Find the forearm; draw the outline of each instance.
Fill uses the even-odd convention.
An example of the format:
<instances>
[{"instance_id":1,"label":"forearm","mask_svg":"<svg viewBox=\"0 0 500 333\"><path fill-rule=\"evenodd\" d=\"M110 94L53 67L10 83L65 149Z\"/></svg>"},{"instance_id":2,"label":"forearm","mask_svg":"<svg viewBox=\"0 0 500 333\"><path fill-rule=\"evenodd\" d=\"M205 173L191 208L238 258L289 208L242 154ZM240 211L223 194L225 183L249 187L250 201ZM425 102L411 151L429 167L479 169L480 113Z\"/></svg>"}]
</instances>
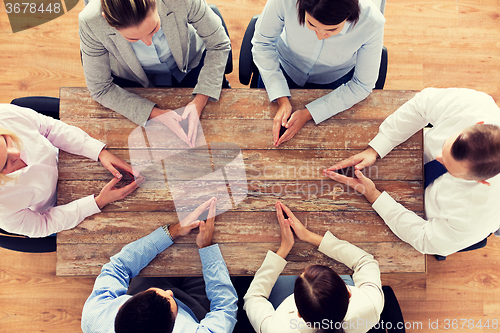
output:
<instances>
[{"instance_id":1,"label":"forearm","mask_svg":"<svg viewBox=\"0 0 500 333\"><path fill-rule=\"evenodd\" d=\"M100 211L94 200L93 196L87 196L64 205L60 205L41 212L37 212L27 208L10 215L2 219L2 228L9 232L25 235L31 237L45 237L61 231L73 228L86 218Z\"/></svg>"},{"instance_id":2,"label":"forearm","mask_svg":"<svg viewBox=\"0 0 500 333\"><path fill-rule=\"evenodd\" d=\"M236 322L237 304L238 299L236 291L231 282L228 271L217 244L200 249L199 251L203 269L203 275L206 287L206 293L210 303L210 311L200 324L210 329L214 332L231 332Z\"/></svg>"}]
</instances>

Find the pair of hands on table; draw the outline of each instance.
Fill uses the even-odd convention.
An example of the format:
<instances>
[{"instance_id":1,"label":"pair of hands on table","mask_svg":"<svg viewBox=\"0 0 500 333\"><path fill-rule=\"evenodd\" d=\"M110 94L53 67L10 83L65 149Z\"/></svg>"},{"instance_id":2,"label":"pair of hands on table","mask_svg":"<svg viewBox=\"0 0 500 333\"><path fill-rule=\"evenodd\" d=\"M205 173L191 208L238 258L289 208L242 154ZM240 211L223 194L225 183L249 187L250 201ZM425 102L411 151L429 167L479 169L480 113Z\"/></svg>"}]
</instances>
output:
<instances>
[{"instance_id":1,"label":"pair of hands on table","mask_svg":"<svg viewBox=\"0 0 500 333\"><path fill-rule=\"evenodd\" d=\"M349 186L364 195L368 201L372 204L377 200L381 193L375 186L375 184L369 178L365 177L361 171L364 168L373 165L379 155L373 148L369 147L364 151L338 163L323 171L323 175L329 177L331 179ZM334 171L341 169L354 166L356 178L348 177Z\"/></svg>"},{"instance_id":2,"label":"pair of hands on table","mask_svg":"<svg viewBox=\"0 0 500 333\"><path fill-rule=\"evenodd\" d=\"M276 99L279 106L278 112L276 113L273 124L273 138L274 146L277 147L284 142L289 140L293 138L305 124L308 121L312 119L310 112L306 109L298 110L291 114L292 110L292 107L287 96ZM286 130L280 138L280 132L281 126L286 127Z\"/></svg>"},{"instance_id":3,"label":"pair of hands on table","mask_svg":"<svg viewBox=\"0 0 500 333\"><path fill-rule=\"evenodd\" d=\"M195 228L199 227L199 232L196 238L196 243L199 249L212 245L212 239L215 226L214 224L215 220L217 199L213 197L198 207L190 214L180 222L169 227L169 232L174 240L179 237L188 235ZM208 208L208 216L206 222L198 220L200 215L207 210Z\"/></svg>"},{"instance_id":4,"label":"pair of hands on table","mask_svg":"<svg viewBox=\"0 0 500 333\"><path fill-rule=\"evenodd\" d=\"M209 97L205 95L197 94L193 100L193 101L186 105L182 114L182 116L173 110L169 109L161 109L154 107L150 115L149 119L162 123L166 126L178 137L192 148L195 146L200 115L207 102ZM180 122L187 119L188 121L188 133L186 133L181 126Z\"/></svg>"},{"instance_id":5,"label":"pair of hands on table","mask_svg":"<svg viewBox=\"0 0 500 333\"><path fill-rule=\"evenodd\" d=\"M315 246L319 246L323 237L308 230L295 216L287 206L278 201L277 201L275 205L277 216L281 231L281 244L276 254L285 259L291 250L295 242L293 232L301 240L309 243ZM285 219L284 213L289 217Z\"/></svg>"},{"instance_id":6,"label":"pair of hands on table","mask_svg":"<svg viewBox=\"0 0 500 333\"><path fill-rule=\"evenodd\" d=\"M144 177L132 169L132 167L120 158L103 148L98 158L102 165L112 173L114 177L102 190L95 200L100 210L101 209L108 204L117 200L121 200L131 193L145 181ZM115 186L124 176L117 170L120 169L136 179L133 182L121 188L116 188Z\"/></svg>"}]
</instances>

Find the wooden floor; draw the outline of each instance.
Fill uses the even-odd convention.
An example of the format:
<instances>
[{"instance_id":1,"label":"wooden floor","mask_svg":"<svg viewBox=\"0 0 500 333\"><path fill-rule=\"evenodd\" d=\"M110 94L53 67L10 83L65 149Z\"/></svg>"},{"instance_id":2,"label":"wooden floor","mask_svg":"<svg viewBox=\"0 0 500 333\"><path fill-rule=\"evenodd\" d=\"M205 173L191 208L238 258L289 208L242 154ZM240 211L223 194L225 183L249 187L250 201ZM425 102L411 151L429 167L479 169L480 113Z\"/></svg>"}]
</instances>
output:
<instances>
[{"instance_id":1,"label":"wooden floor","mask_svg":"<svg viewBox=\"0 0 500 333\"><path fill-rule=\"evenodd\" d=\"M386 9L385 45L389 51L389 68L385 89L421 89L425 87L466 87L481 90L493 96L498 103L500 99L500 0L389 0ZM500 238L491 237L486 248L468 253L453 254L444 262L438 262L432 257L428 257L427 274L389 274L383 276L383 282L393 287L401 304L409 332L489 332L500 326L500 321ZM0 332L12 333L33 332L79 332L81 309L92 288L93 278L55 278L56 254L23 254L0 249ZM84 86L85 82L80 62L77 14L83 7L82 0L76 8L60 18L35 28L13 34L3 5L0 9L0 102L7 102L16 97L34 95L58 96L59 86ZM260 12L265 0L214 0L226 21L232 40L235 70L228 78L234 87L240 87L237 78L237 62L241 40L248 22L253 15ZM445 329L445 319L456 320L457 328ZM490 328L480 328L479 319L483 327L487 319ZM463 319L471 319L463 327Z\"/></svg>"}]
</instances>

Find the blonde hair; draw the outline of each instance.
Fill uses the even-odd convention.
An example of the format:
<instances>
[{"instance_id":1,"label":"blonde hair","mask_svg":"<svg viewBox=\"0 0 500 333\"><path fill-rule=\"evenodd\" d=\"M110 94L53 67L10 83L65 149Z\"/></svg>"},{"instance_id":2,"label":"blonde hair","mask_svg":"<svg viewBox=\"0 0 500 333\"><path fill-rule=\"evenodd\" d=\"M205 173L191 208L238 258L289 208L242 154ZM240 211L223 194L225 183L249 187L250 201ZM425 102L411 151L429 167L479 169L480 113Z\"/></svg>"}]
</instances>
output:
<instances>
[{"instance_id":1,"label":"blonde hair","mask_svg":"<svg viewBox=\"0 0 500 333\"><path fill-rule=\"evenodd\" d=\"M109 25L117 29L121 29L138 26L143 22L150 12L156 8L156 4L155 0L101 0L101 5L104 16Z\"/></svg>"},{"instance_id":2,"label":"blonde hair","mask_svg":"<svg viewBox=\"0 0 500 333\"><path fill-rule=\"evenodd\" d=\"M21 140L18 135L11 131L4 128L0 127L0 136L9 136L14 143L20 151L22 148L23 144ZM2 185L8 182L12 181L16 179L16 177L11 177L2 173L0 173L0 185Z\"/></svg>"}]
</instances>

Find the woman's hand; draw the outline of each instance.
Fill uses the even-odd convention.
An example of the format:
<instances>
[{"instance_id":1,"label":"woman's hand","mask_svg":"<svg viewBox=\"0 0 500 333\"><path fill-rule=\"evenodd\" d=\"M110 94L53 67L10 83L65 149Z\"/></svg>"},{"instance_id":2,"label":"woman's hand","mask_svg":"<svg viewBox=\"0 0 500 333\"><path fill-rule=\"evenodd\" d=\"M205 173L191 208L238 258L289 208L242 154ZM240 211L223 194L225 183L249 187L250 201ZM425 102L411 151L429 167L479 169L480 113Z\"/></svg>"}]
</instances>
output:
<instances>
[{"instance_id":1,"label":"woman's hand","mask_svg":"<svg viewBox=\"0 0 500 333\"><path fill-rule=\"evenodd\" d=\"M170 129L174 134L191 147L191 144L187 136L180 123L183 119L181 115L176 112L172 110L165 110L159 109L155 107L152 112L150 118L153 121L161 123Z\"/></svg>"},{"instance_id":2,"label":"woman's hand","mask_svg":"<svg viewBox=\"0 0 500 333\"><path fill-rule=\"evenodd\" d=\"M277 147L282 143L289 140L293 138L305 124L305 123L313 118L310 113L307 109L303 109L294 112L288 121L285 126L288 129L284 133L279 139L275 145Z\"/></svg>"},{"instance_id":3,"label":"woman's hand","mask_svg":"<svg viewBox=\"0 0 500 333\"><path fill-rule=\"evenodd\" d=\"M117 200L121 200L134 191L144 180L144 178L138 178L127 186L121 188L117 188L113 187L121 180L118 178L114 177L101 191L99 195L95 199L96 203L101 210L108 204L113 202Z\"/></svg>"},{"instance_id":4,"label":"woman's hand","mask_svg":"<svg viewBox=\"0 0 500 333\"><path fill-rule=\"evenodd\" d=\"M143 178L138 172L134 172L131 166L120 158L105 149L102 149L98 157L98 159L105 168L109 170L114 177L118 179L121 179L123 175L115 168L123 169L121 170L128 172L132 176L136 178Z\"/></svg>"},{"instance_id":5,"label":"woman's hand","mask_svg":"<svg viewBox=\"0 0 500 333\"><path fill-rule=\"evenodd\" d=\"M289 219L285 219L280 203L276 202L275 206L280 227L281 233L281 243L280 247L276 253L278 255L285 259L291 250L294 244L294 236L290 226L290 222Z\"/></svg>"},{"instance_id":6,"label":"woman's hand","mask_svg":"<svg viewBox=\"0 0 500 333\"><path fill-rule=\"evenodd\" d=\"M299 239L303 241L307 242L316 246L319 246L323 237L310 231L300 222L289 208L280 202L278 202L282 211L284 211L288 218L291 227Z\"/></svg>"},{"instance_id":7,"label":"woman's hand","mask_svg":"<svg viewBox=\"0 0 500 333\"><path fill-rule=\"evenodd\" d=\"M199 119L203 110L207 103L209 98L207 95L197 94L191 102L186 106L182 115L182 119L188 119L188 132L187 136L189 147L195 147L195 143L197 138L197 132L199 123Z\"/></svg>"},{"instance_id":8,"label":"woman's hand","mask_svg":"<svg viewBox=\"0 0 500 333\"><path fill-rule=\"evenodd\" d=\"M277 144L280 138L280 133L281 127L286 125L291 114L292 108L288 97L284 96L277 99L277 101L279 108L275 116L273 123L273 131L272 129L273 137L273 143L277 148Z\"/></svg>"},{"instance_id":9,"label":"woman's hand","mask_svg":"<svg viewBox=\"0 0 500 333\"><path fill-rule=\"evenodd\" d=\"M215 226L214 226L216 211L216 199L212 198L210 203L208 216L206 222L201 221L199 227L199 233L196 238L196 243L200 249L208 246L212 245L212 239Z\"/></svg>"}]
</instances>

